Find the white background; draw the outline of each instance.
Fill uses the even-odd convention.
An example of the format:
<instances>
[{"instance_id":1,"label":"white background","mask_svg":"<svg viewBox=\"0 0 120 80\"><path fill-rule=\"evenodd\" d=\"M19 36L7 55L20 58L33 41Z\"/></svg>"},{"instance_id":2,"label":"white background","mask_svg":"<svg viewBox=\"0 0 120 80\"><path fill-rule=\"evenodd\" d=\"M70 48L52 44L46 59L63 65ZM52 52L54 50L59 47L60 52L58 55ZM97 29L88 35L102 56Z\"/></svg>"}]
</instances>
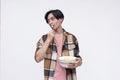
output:
<instances>
[{"instance_id":1,"label":"white background","mask_svg":"<svg viewBox=\"0 0 120 80\"><path fill-rule=\"evenodd\" d=\"M36 43L41 36L51 30L49 26L46 23L44 19L44 15L48 10L57 8L61 10L64 14L65 15L65 19L63 23L63 28L68 31L76 35L77 39L78 39L81 52L80 53L83 59L83 65L78 68L77 69L77 74L78 80L120 80L120 26L120 0L1 0L1 44L0 65L0 80L43 80L43 61L39 63L36 63L34 59L34 54L36 46L35 47Z\"/></svg>"}]
</instances>

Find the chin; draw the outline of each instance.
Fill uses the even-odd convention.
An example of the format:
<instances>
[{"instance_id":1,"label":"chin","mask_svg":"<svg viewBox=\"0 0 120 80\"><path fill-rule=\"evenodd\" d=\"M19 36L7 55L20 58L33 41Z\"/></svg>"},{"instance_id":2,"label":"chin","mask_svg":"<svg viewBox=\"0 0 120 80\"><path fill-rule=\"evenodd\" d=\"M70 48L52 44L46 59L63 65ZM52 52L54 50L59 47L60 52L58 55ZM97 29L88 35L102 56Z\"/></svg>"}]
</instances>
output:
<instances>
[{"instance_id":1,"label":"chin","mask_svg":"<svg viewBox=\"0 0 120 80\"><path fill-rule=\"evenodd\" d=\"M52 29L56 31L57 31L57 29L53 28Z\"/></svg>"}]
</instances>

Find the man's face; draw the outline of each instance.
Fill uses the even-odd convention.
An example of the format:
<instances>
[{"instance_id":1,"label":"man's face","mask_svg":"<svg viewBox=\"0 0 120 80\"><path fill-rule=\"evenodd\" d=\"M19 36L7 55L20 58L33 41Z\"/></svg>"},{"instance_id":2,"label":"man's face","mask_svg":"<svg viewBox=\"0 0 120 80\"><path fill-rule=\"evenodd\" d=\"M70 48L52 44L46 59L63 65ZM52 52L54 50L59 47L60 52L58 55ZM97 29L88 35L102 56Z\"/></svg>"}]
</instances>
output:
<instances>
[{"instance_id":1,"label":"man's face","mask_svg":"<svg viewBox=\"0 0 120 80\"><path fill-rule=\"evenodd\" d=\"M61 26L63 19L56 19L52 13L51 12L48 16L48 23L53 30L57 30L60 26L61 28Z\"/></svg>"}]
</instances>

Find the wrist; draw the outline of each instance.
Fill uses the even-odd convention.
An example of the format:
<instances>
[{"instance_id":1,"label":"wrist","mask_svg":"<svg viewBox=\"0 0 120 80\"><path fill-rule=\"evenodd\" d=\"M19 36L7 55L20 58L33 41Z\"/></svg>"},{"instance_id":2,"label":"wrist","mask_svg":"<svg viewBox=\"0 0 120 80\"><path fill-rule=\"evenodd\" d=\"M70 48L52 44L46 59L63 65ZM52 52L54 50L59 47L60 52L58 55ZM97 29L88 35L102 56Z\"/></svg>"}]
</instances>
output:
<instances>
[{"instance_id":1,"label":"wrist","mask_svg":"<svg viewBox=\"0 0 120 80\"><path fill-rule=\"evenodd\" d=\"M45 43L49 44L51 42L48 38L45 42Z\"/></svg>"}]
</instances>

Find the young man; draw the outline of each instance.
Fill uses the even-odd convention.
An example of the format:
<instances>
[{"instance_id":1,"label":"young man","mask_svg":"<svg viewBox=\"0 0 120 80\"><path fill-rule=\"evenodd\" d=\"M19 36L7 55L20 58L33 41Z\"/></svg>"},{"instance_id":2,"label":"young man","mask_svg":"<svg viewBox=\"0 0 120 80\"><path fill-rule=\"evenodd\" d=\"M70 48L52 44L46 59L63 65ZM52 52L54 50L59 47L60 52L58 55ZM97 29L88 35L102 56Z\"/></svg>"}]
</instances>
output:
<instances>
[{"instance_id":1,"label":"young man","mask_svg":"<svg viewBox=\"0 0 120 80\"><path fill-rule=\"evenodd\" d=\"M35 54L35 58L36 62L39 62L44 59L44 80L77 80L76 77L76 68L82 64L82 60L80 56L79 55L79 49L78 42L76 38L73 34L70 33L65 31L62 27L62 23L64 19L64 15L63 14L60 10L56 9L57 10L52 10L48 11L45 15L45 19L46 21L52 29L52 30L47 33L48 34L43 35L37 43L37 46ZM70 63L68 66L68 68L64 68L59 64L58 57L60 57L61 56L75 56L76 58L76 62L74 63Z\"/></svg>"}]
</instances>

